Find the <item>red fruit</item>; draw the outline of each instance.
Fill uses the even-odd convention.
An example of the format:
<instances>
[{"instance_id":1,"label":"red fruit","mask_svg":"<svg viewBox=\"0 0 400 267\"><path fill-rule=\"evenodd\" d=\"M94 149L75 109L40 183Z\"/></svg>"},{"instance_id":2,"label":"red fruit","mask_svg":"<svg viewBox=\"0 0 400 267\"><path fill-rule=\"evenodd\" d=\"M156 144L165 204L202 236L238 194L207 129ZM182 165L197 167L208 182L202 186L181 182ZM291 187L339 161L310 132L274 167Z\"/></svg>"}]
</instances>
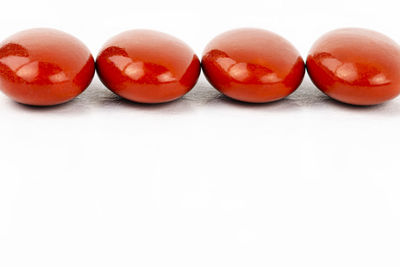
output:
<instances>
[{"instance_id":1,"label":"red fruit","mask_svg":"<svg viewBox=\"0 0 400 267\"><path fill-rule=\"evenodd\" d=\"M181 41L167 34L149 30L132 30L120 34L114 37L105 44L98 56L96 62L98 75L105 86L118 95L129 100L144 103L160 103L174 100L182 96L191 90L195 85L198 79L200 72L200 63L198 58L194 53L191 48Z\"/></svg>"},{"instance_id":2,"label":"red fruit","mask_svg":"<svg viewBox=\"0 0 400 267\"><path fill-rule=\"evenodd\" d=\"M396 97L400 92L400 46L389 38L377 32L364 29L349 28L335 30L328 33L321 37L313 46L307 58L307 69L310 76L315 85L323 92L334 99L345 103L357 105L372 105L381 103Z\"/></svg>"},{"instance_id":3,"label":"red fruit","mask_svg":"<svg viewBox=\"0 0 400 267\"><path fill-rule=\"evenodd\" d=\"M299 53L290 43L278 35L268 31L259 29L236 29L222 34L213 39L206 47L202 60L202 64L203 70L209 82L218 90L225 95L237 100L248 102L260 103L273 101L281 99L289 95L299 87L304 76L305 70L304 62Z\"/></svg>"},{"instance_id":4,"label":"red fruit","mask_svg":"<svg viewBox=\"0 0 400 267\"><path fill-rule=\"evenodd\" d=\"M17 33L4 41L0 45L0 89L11 98L20 103L39 106L54 105L62 103L71 100L85 90L89 85L93 77L95 71L94 60L88 48L80 41L74 37L66 33L52 29L32 29Z\"/></svg>"}]
</instances>

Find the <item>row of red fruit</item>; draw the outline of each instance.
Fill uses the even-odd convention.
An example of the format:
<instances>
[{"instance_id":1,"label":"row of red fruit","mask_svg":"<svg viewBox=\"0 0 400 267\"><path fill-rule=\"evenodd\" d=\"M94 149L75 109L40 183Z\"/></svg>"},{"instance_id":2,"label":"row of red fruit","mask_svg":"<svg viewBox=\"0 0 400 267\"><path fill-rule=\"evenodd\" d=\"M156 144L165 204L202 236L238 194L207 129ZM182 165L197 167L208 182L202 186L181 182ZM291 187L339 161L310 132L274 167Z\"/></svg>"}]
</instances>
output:
<instances>
[{"instance_id":1,"label":"row of red fruit","mask_svg":"<svg viewBox=\"0 0 400 267\"><path fill-rule=\"evenodd\" d=\"M181 97L194 87L199 77L201 68L211 85L228 97L241 101L256 103L262 103L274 101L284 98L296 90L302 82L306 68L315 85L323 92L332 98L342 102L357 105L371 105L378 104L396 97L400 92L400 46L388 37L370 30L352 28L335 30L324 35L316 42L309 53L306 65L294 46L280 36L266 30L246 28L226 32L216 37L206 46L201 63L191 48L181 41L167 34L149 30L133 30L122 33L109 40L101 50L95 62L89 50L82 42L70 35L60 31L51 29L34 29L21 32L10 37L0 44L0 89L11 98L20 103L31 105L55 105L69 101L81 93L89 86L96 70L104 85L118 95L129 100L142 103L161 103L171 101Z\"/></svg>"}]
</instances>

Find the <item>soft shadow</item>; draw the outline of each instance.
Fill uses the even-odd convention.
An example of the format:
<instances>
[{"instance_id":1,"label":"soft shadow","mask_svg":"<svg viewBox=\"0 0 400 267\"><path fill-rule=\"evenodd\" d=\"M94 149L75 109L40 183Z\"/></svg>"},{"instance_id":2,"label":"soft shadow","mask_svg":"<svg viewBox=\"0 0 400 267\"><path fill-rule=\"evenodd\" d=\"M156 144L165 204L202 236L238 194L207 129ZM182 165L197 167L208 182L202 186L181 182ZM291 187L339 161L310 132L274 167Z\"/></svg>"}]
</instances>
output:
<instances>
[{"instance_id":1,"label":"soft shadow","mask_svg":"<svg viewBox=\"0 0 400 267\"><path fill-rule=\"evenodd\" d=\"M44 114L48 113L57 114L81 114L84 112L88 111L89 107L80 99L80 95L78 97L67 102L51 106L37 106L19 103L14 101L10 100L13 106L18 110L25 112L36 113L40 113Z\"/></svg>"},{"instance_id":2,"label":"soft shadow","mask_svg":"<svg viewBox=\"0 0 400 267\"><path fill-rule=\"evenodd\" d=\"M129 101L118 96L109 90L96 78L89 88L76 98L68 102L54 106L46 106L42 107L26 105L13 102L14 107L25 112L47 113L58 114L81 114L95 109L110 110L135 110L148 113L161 114L186 114L193 111L211 107L220 108L232 107L238 109L269 111L290 112L301 109L304 110L310 109L322 111L335 111L388 116L396 116L400 115L400 99L373 106L356 106L342 103L332 99L324 94L315 87L307 76L301 86L292 94L286 98L276 101L262 104L248 103L234 100L225 96L212 87L202 75L197 85L187 94L181 98L171 102L159 104L144 104Z\"/></svg>"},{"instance_id":3,"label":"soft shadow","mask_svg":"<svg viewBox=\"0 0 400 267\"><path fill-rule=\"evenodd\" d=\"M264 103L251 103L245 102L238 100L233 99L221 94L209 102L210 103L214 104L214 103L227 105L230 106L237 108L257 109L261 109L270 108L274 109L285 106L287 108L291 108L296 107L291 105L295 104L292 99L286 98L270 102Z\"/></svg>"},{"instance_id":4,"label":"soft shadow","mask_svg":"<svg viewBox=\"0 0 400 267\"><path fill-rule=\"evenodd\" d=\"M364 106L354 105L343 103L333 99L319 91L311 81L308 79L304 81L302 85L290 98L293 98L298 104L306 107L313 106L319 109L323 109L363 114L370 114L386 116L396 116L400 115L400 100L399 98L380 104L376 105Z\"/></svg>"},{"instance_id":5,"label":"soft shadow","mask_svg":"<svg viewBox=\"0 0 400 267\"><path fill-rule=\"evenodd\" d=\"M200 102L202 102L204 106L221 107L229 107L246 109L251 110L257 110L280 111L290 111L299 107L298 103L293 99L289 97L275 101L266 103L250 103L236 100L228 97L222 94L212 87L207 81L203 80L204 81L199 81L198 89L202 91L203 96Z\"/></svg>"},{"instance_id":6,"label":"soft shadow","mask_svg":"<svg viewBox=\"0 0 400 267\"><path fill-rule=\"evenodd\" d=\"M103 85L98 83L94 83L85 93L85 97L89 100L90 104L97 108L110 109L114 110L115 109L136 110L157 113L163 114L168 113L186 113L192 111L192 102L185 97L167 103L151 104L146 104L134 102L125 99L120 97L109 90Z\"/></svg>"}]
</instances>

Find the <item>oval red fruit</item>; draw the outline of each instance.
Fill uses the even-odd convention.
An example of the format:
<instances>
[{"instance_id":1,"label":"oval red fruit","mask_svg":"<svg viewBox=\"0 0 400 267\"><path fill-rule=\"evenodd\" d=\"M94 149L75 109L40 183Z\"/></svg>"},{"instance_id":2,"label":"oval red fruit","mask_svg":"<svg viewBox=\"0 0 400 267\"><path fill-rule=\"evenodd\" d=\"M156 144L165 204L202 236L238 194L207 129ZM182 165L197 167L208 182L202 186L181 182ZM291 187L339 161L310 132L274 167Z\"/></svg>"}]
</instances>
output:
<instances>
[{"instance_id":1,"label":"oval red fruit","mask_svg":"<svg viewBox=\"0 0 400 267\"><path fill-rule=\"evenodd\" d=\"M5 94L19 103L42 106L59 104L71 100L85 90L89 85L93 77L95 71L94 60L88 48L80 41L74 37L66 33L52 29L32 29L17 33L3 41L0 45L0 88Z\"/></svg>"},{"instance_id":2,"label":"oval red fruit","mask_svg":"<svg viewBox=\"0 0 400 267\"><path fill-rule=\"evenodd\" d=\"M372 105L381 103L396 97L400 92L400 46L392 40L384 35L377 32L365 29L353 28L346 28L332 31L326 34L316 41L308 55L307 62L307 70L314 84L323 92L332 98L345 103L357 105Z\"/></svg>"},{"instance_id":3,"label":"oval red fruit","mask_svg":"<svg viewBox=\"0 0 400 267\"><path fill-rule=\"evenodd\" d=\"M120 34L114 37L107 42L102 49L97 58L96 64L98 75L105 86L118 95L132 101L144 103L160 103L172 101L182 96L191 90L195 85L198 79L200 72L200 63L198 58L190 47L181 41L172 36L160 32L149 30L132 30Z\"/></svg>"},{"instance_id":4,"label":"oval red fruit","mask_svg":"<svg viewBox=\"0 0 400 267\"><path fill-rule=\"evenodd\" d=\"M247 102L260 103L269 102L281 99L287 96L296 90L301 83L305 72L305 65L303 60L296 48L283 38L276 34L268 31L259 29L246 28L228 31L216 37L207 45L202 58L202 64L203 70L209 82L218 90L225 95L234 99Z\"/></svg>"}]
</instances>

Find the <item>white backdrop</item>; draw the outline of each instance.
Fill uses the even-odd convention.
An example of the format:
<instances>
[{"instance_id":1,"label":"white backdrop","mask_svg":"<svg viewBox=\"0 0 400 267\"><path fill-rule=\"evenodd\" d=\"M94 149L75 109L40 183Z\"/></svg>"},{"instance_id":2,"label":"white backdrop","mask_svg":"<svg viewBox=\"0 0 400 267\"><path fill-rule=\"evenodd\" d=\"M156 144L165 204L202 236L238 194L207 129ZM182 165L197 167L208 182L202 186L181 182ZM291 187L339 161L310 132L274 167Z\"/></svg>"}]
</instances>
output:
<instances>
[{"instance_id":1,"label":"white backdrop","mask_svg":"<svg viewBox=\"0 0 400 267\"><path fill-rule=\"evenodd\" d=\"M172 266L176 267L267 266L347 267L362 266L398 267L400 263L400 171L399 166L400 98L382 105L364 108L342 105L327 98L312 85L307 76L299 89L285 100L265 105L242 104L223 97L208 84L202 75L197 86L181 100L161 105L139 105L120 100L107 90L96 77L87 91L70 103L52 108L34 108L16 104L0 93L0 267ZM86 43L95 56L108 38L122 31L134 28L150 28L171 34L187 42L200 56L207 42L221 32L238 27L258 27L277 32L294 44L305 58L313 42L327 31L341 27L364 27L379 31L400 42L398 0L364 1L359 0L247 1L206 0L88 1L21 0L2 2L0 21L0 40L22 29L37 27L52 27L71 33Z\"/></svg>"}]
</instances>

